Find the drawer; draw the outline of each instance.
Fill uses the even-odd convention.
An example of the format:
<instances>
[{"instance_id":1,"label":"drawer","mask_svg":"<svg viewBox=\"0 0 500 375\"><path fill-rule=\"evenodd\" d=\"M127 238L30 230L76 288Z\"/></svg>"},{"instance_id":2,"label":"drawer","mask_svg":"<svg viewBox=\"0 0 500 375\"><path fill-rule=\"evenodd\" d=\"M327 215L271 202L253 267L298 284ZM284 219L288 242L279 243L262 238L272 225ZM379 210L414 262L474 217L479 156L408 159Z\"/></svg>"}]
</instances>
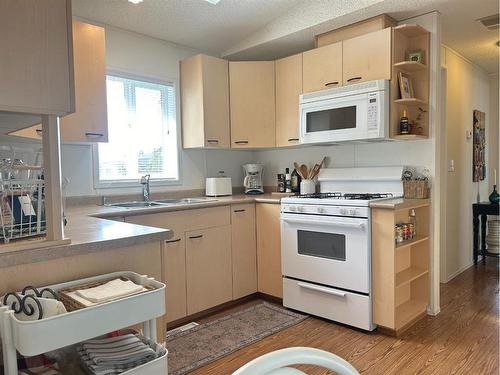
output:
<instances>
[{"instance_id":1,"label":"drawer","mask_svg":"<svg viewBox=\"0 0 500 375\"><path fill-rule=\"evenodd\" d=\"M372 323L371 314L372 309L369 297L362 295L319 285L285 278L283 278L283 305L286 307L321 317L335 321L367 330L372 330L375 328Z\"/></svg>"}]
</instances>

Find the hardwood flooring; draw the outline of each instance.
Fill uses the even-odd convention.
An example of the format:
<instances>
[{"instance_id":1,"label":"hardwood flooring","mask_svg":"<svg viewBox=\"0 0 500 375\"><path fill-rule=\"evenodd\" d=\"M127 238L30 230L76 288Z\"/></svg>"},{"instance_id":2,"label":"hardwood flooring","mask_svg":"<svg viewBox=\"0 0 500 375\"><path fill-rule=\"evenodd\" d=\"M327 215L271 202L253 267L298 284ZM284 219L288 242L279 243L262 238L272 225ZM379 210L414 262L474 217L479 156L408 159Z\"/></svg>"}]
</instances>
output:
<instances>
[{"instance_id":1,"label":"hardwood flooring","mask_svg":"<svg viewBox=\"0 0 500 375\"><path fill-rule=\"evenodd\" d=\"M216 375L229 374L252 359L274 350L295 346L306 346L319 348L337 354L350 362L363 374L444 374L495 375L499 374L499 281L497 260L489 258L486 266L480 265L470 268L448 283L441 286L441 313L435 317L427 316L417 323L399 338L389 337L376 332L367 333L319 319L310 317L297 325L277 333L193 372L197 375ZM316 367L300 366L301 370L313 375L330 374L327 370ZM258 302L252 301L201 320L206 321Z\"/></svg>"}]
</instances>

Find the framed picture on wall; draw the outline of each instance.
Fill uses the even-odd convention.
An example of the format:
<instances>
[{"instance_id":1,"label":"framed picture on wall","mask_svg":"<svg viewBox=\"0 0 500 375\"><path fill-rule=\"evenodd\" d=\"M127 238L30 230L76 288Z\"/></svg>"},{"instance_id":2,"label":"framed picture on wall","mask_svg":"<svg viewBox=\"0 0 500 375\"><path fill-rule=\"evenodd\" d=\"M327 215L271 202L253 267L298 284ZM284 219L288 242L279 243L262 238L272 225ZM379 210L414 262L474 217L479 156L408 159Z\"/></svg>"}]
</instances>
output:
<instances>
[{"instance_id":1,"label":"framed picture on wall","mask_svg":"<svg viewBox=\"0 0 500 375\"><path fill-rule=\"evenodd\" d=\"M400 91L400 95L402 99L407 99L414 98L414 93L412 84L411 77L405 73L399 71L398 75L398 79Z\"/></svg>"},{"instance_id":2,"label":"framed picture on wall","mask_svg":"<svg viewBox=\"0 0 500 375\"><path fill-rule=\"evenodd\" d=\"M473 113L473 166L472 172L473 178L473 182L478 182L484 180L486 176L486 172L485 155L486 151L485 128L485 113L478 110L474 110Z\"/></svg>"}]
</instances>

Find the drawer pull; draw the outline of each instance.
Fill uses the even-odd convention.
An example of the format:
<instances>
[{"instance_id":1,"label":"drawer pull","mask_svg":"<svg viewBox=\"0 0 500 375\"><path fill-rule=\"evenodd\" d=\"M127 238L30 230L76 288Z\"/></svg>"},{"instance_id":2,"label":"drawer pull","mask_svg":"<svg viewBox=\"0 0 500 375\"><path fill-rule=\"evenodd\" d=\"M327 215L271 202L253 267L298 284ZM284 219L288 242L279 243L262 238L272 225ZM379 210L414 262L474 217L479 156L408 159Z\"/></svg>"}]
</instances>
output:
<instances>
[{"instance_id":1,"label":"drawer pull","mask_svg":"<svg viewBox=\"0 0 500 375\"><path fill-rule=\"evenodd\" d=\"M297 285L302 288L307 289L308 289L324 293L340 297L345 297L347 293L341 292L340 292L323 287L314 285L307 284L299 282Z\"/></svg>"},{"instance_id":2,"label":"drawer pull","mask_svg":"<svg viewBox=\"0 0 500 375\"><path fill-rule=\"evenodd\" d=\"M95 133L91 132L87 132L84 134L88 137L102 137L105 135L102 133Z\"/></svg>"},{"instance_id":3,"label":"drawer pull","mask_svg":"<svg viewBox=\"0 0 500 375\"><path fill-rule=\"evenodd\" d=\"M181 238L177 238L179 239L169 240L165 241L165 243L173 243L181 241Z\"/></svg>"},{"instance_id":4,"label":"drawer pull","mask_svg":"<svg viewBox=\"0 0 500 375\"><path fill-rule=\"evenodd\" d=\"M239 140L241 141L236 141L233 143L238 144L246 144L250 143L246 140Z\"/></svg>"},{"instance_id":5,"label":"drawer pull","mask_svg":"<svg viewBox=\"0 0 500 375\"><path fill-rule=\"evenodd\" d=\"M291 138L287 140L289 141L287 142L295 142L299 141L299 138Z\"/></svg>"},{"instance_id":6,"label":"drawer pull","mask_svg":"<svg viewBox=\"0 0 500 375\"><path fill-rule=\"evenodd\" d=\"M327 87L330 86L338 85L339 83L339 81L332 81L334 82L329 82L325 83L325 87L326 85Z\"/></svg>"},{"instance_id":7,"label":"drawer pull","mask_svg":"<svg viewBox=\"0 0 500 375\"><path fill-rule=\"evenodd\" d=\"M36 133L40 136L42 135L43 131L42 129L36 129Z\"/></svg>"},{"instance_id":8,"label":"drawer pull","mask_svg":"<svg viewBox=\"0 0 500 375\"><path fill-rule=\"evenodd\" d=\"M362 77L354 77L349 79L348 78L347 82L352 82L357 81L362 79Z\"/></svg>"},{"instance_id":9,"label":"drawer pull","mask_svg":"<svg viewBox=\"0 0 500 375\"><path fill-rule=\"evenodd\" d=\"M215 139L209 139L208 138L207 143L219 143L219 141Z\"/></svg>"},{"instance_id":10,"label":"drawer pull","mask_svg":"<svg viewBox=\"0 0 500 375\"><path fill-rule=\"evenodd\" d=\"M203 235L198 235L194 236L190 236L189 239L199 239L203 237Z\"/></svg>"},{"instance_id":11,"label":"drawer pull","mask_svg":"<svg viewBox=\"0 0 500 375\"><path fill-rule=\"evenodd\" d=\"M247 211L244 209L237 209L233 211L236 213L243 212Z\"/></svg>"}]
</instances>

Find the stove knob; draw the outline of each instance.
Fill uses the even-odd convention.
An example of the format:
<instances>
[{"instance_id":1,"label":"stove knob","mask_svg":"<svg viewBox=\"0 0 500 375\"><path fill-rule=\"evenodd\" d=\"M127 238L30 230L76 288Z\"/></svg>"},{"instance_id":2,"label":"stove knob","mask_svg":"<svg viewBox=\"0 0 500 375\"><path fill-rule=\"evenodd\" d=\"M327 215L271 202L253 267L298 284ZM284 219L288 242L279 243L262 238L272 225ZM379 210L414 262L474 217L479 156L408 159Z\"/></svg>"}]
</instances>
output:
<instances>
[{"instance_id":1,"label":"stove knob","mask_svg":"<svg viewBox=\"0 0 500 375\"><path fill-rule=\"evenodd\" d=\"M347 209L340 209L340 214L343 215L347 215Z\"/></svg>"},{"instance_id":2,"label":"stove knob","mask_svg":"<svg viewBox=\"0 0 500 375\"><path fill-rule=\"evenodd\" d=\"M324 211L324 209L322 207L318 207L317 210L318 213L323 213Z\"/></svg>"},{"instance_id":3,"label":"stove knob","mask_svg":"<svg viewBox=\"0 0 500 375\"><path fill-rule=\"evenodd\" d=\"M289 206L289 210L291 211L295 211L296 209L296 207L294 206Z\"/></svg>"},{"instance_id":4,"label":"stove knob","mask_svg":"<svg viewBox=\"0 0 500 375\"><path fill-rule=\"evenodd\" d=\"M297 206L296 209L298 212L302 212L303 210L304 209L300 206Z\"/></svg>"},{"instance_id":5,"label":"stove knob","mask_svg":"<svg viewBox=\"0 0 500 375\"><path fill-rule=\"evenodd\" d=\"M350 215L352 216L356 216L357 212L357 210L355 209L351 209L349 212Z\"/></svg>"}]
</instances>

